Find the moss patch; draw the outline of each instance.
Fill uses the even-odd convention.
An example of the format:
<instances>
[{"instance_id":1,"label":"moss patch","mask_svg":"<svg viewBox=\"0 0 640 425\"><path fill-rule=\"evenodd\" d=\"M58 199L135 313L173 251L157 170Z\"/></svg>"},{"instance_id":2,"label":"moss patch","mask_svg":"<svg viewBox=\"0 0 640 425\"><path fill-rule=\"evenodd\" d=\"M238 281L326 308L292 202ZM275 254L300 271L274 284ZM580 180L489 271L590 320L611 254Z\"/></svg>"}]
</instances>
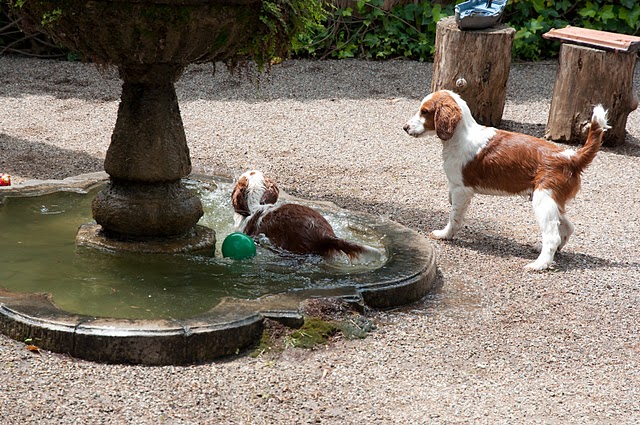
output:
<instances>
[{"instance_id":1,"label":"moss patch","mask_svg":"<svg viewBox=\"0 0 640 425\"><path fill-rule=\"evenodd\" d=\"M358 339L365 338L369 332L375 329L375 325L351 304L339 298L309 299L302 304L301 311L305 318L302 326L297 329L291 329L282 324L272 320L266 319L264 332L258 345L250 355L254 357L278 355L288 348L312 349L325 345L336 339Z\"/></svg>"},{"instance_id":2,"label":"moss patch","mask_svg":"<svg viewBox=\"0 0 640 425\"><path fill-rule=\"evenodd\" d=\"M307 318L301 328L291 333L285 340L286 345L289 346L299 348L312 348L318 345L322 345L327 343L330 337L336 334L339 329L334 323L325 321L318 318Z\"/></svg>"}]
</instances>

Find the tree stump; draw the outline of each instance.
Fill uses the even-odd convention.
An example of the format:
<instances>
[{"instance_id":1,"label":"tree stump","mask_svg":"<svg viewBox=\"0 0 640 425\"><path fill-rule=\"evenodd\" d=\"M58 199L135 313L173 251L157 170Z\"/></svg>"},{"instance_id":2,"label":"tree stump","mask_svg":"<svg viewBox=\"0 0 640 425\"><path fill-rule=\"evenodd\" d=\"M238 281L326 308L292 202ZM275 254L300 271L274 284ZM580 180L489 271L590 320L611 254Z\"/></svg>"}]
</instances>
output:
<instances>
[{"instance_id":1,"label":"tree stump","mask_svg":"<svg viewBox=\"0 0 640 425\"><path fill-rule=\"evenodd\" d=\"M512 48L515 30L503 24L483 30L461 30L457 27L454 16L439 20L437 24L435 45L434 68L432 82L432 91L448 89L456 92L466 101L474 117L480 124L488 126L498 126L501 120L506 99L506 87L510 69Z\"/></svg>"},{"instance_id":2,"label":"tree stump","mask_svg":"<svg viewBox=\"0 0 640 425\"><path fill-rule=\"evenodd\" d=\"M579 28L568 27L562 30L553 30L545 35L546 38L556 38L566 42L561 45L558 69L554 86L553 96L546 131L546 137L555 141L573 143L585 143L588 132L588 127L594 105L601 104L608 110L608 124L612 127L604 134L603 145L614 146L624 143L626 133L625 129L628 115L638 107L638 100L633 91L633 77L636 60L637 47L631 43L624 47L614 47L606 41L609 37L618 41L629 37L623 35ZM595 32L593 40L585 39ZM636 43L640 43L640 38L636 37ZM566 43L578 42L583 45Z\"/></svg>"}]
</instances>

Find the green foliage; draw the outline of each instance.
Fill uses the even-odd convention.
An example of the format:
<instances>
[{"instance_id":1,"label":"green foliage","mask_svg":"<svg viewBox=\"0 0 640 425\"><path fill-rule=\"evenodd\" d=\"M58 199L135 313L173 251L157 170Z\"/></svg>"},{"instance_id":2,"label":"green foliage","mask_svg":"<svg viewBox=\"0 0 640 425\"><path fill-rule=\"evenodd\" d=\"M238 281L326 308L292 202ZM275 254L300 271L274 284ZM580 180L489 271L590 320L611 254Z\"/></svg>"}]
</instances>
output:
<instances>
[{"instance_id":1,"label":"green foliage","mask_svg":"<svg viewBox=\"0 0 640 425\"><path fill-rule=\"evenodd\" d=\"M47 27L49 25L53 22L60 18L62 15L62 10L59 8L57 8L48 13L45 13L42 17L41 24L43 28Z\"/></svg>"},{"instance_id":2,"label":"green foliage","mask_svg":"<svg viewBox=\"0 0 640 425\"><path fill-rule=\"evenodd\" d=\"M640 32L640 4L634 0L580 0L576 1L564 0L511 0L506 8L504 19L508 24L516 29L516 33L514 41L514 58L522 60L537 60L557 56L559 48L559 43L543 39L541 35L553 28L562 28L568 25L632 35Z\"/></svg>"},{"instance_id":3,"label":"green foliage","mask_svg":"<svg viewBox=\"0 0 640 425\"><path fill-rule=\"evenodd\" d=\"M66 50L57 46L45 34L37 33L25 34L22 30L21 20L11 10L10 4L4 0L0 0L0 55L5 54L25 54L33 57L48 58L63 58L68 57ZM15 0L12 7L18 9L24 5L26 0ZM55 16L49 15L44 23L49 24Z\"/></svg>"},{"instance_id":4,"label":"green foliage","mask_svg":"<svg viewBox=\"0 0 640 425\"><path fill-rule=\"evenodd\" d=\"M401 57L423 60L433 57L436 23L441 17L453 15L453 5L443 6L429 2L416 4L398 5L389 10L383 8L384 0L357 0L355 9L349 7L342 9L334 8L332 13L323 21L308 28L307 32L299 37L294 45L294 52L299 56L342 59L355 57L380 60Z\"/></svg>"},{"instance_id":5,"label":"green foliage","mask_svg":"<svg viewBox=\"0 0 640 425\"><path fill-rule=\"evenodd\" d=\"M443 6L427 1L416 4L396 5L390 11L383 8L384 0L356 0L355 7L333 8L330 14L322 21L313 25L308 25L305 32L294 40L293 51L299 57L330 58L354 58L381 60L402 57L421 61L433 59L436 24L442 17L454 15L453 3ZM543 39L541 35L553 28L561 28L570 25L626 34L638 34L640 30L640 2L631 0L509 0L502 21L516 29L513 52L515 60L538 60L558 56L559 43Z\"/></svg>"},{"instance_id":6,"label":"green foliage","mask_svg":"<svg viewBox=\"0 0 640 425\"><path fill-rule=\"evenodd\" d=\"M308 31L326 16L323 0L263 0L260 20L262 25L258 30L247 52L261 67L268 64L274 59L281 59L289 56L292 48L300 34Z\"/></svg>"},{"instance_id":7,"label":"green foliage","mask_svg":"<svg viewBox=\"0 0 640 425\"><path fill-rule=\"evenodd\" d=\"M384 10L384 0L356 0L352 7L338 8L320 0L266 0L262 2L261 28L245 53L253 58L257 63L267 65L272 61L288 57L291 50L296 57L329 58L357 58L375 60L402 58L424 61L432 59L434 51L436 24L442 17L454 15L453 1L445 6L428 1L395 6L390 10ZM640 34L640 3L636 0L509 0L502 20L516 29L513 52L515 60L539 60L557 56L560 43L543 39L541 35L553 28L560 28L570 25L626 34ZM17 36L0 33L0 47L12 44L4 51L15 51ZM60 12L59 8L43 16L41 24L44 28L56 20ZM27 0L11 0L17 8ZM0 0L6 11L7 2Z\"/></svg>"}]
</instances>

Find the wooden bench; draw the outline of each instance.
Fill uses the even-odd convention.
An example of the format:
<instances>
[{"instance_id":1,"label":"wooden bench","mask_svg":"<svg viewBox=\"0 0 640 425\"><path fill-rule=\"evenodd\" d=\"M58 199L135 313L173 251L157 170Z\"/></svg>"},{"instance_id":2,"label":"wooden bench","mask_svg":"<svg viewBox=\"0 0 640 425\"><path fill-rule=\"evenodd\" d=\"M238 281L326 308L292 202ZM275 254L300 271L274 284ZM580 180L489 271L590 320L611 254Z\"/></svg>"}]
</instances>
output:
<instances>
[{"instance_id":1,"label":"wooden bench","mask_svg":"<svg viewBox=\"0 0 640 425\"><path fill-rule=\"evenodd\" d=\"M543 35L544 38L561 41L561 46L558 67L546 131L546 138L556 141L574 143L582 143L586 140L587 128L592 112L593 106L600 103L608 110L608 122L612 128L604 134L603 145L614 146L624 143L626 133L625 129L628 115L638 107L638 100L633 90L633 77L638 51L640 47L640 37L631 36L582 28L568 26L565 28L552 30Z\"/></svg>"}]
</instances>

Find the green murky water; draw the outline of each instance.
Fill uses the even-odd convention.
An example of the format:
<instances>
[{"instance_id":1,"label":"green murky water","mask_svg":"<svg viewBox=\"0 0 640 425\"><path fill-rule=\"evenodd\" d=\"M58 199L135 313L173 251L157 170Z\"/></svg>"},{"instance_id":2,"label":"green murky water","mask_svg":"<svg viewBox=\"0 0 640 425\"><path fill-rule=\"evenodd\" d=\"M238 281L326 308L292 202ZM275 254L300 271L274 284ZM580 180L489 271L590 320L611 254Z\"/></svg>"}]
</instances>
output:
<instances>
[{"instance_id":1,"label":"green murky water","mask_svg":"<svg viewBox=\"0 0 640 425\"><path fill-rule=\"evenodd\" d=\"M213 228L217 234L216 255L148 255L104 252L75 246L75 236L79 225L92 221L90 204L98 189L85 193L63 192L35 197L7 198L0 206L0 287L16 292L51 292L53 302L65 311L93 316L124 318L184 318L204 312L215 306L223 297L255 298L268 294L294 290L325 287L338 287L349 283L349 275L380 267L383 263L360 266L327 264L319 259L279 255L266 248L258 247L258 256L249 260L237 261L221 258L220 247L225 236L233 231L233 214L230 204L230 185L225 183L215 190L207 190L198 183L190 182L191 187L199 193L206 213L199 224ZM321 210L334 227L339 236L363 242L382 249L381 236L373 234L344 212L330 213Z\"/></svg>"}]
</instances>

